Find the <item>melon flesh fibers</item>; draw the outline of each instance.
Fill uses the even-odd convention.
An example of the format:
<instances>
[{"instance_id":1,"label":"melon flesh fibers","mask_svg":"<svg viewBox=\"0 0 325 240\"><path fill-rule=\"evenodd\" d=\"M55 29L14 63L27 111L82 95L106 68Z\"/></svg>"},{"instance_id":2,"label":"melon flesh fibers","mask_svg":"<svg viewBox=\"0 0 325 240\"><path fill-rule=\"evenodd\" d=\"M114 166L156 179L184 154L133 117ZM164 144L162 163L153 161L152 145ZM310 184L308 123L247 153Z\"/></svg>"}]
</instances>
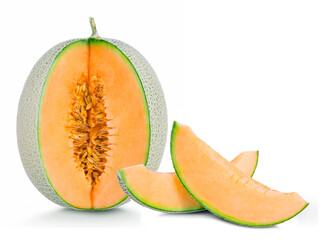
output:
<instances>
[{"instance_id":1,"label":"melon flesh fibers","mask_svg":"<svg viewBox=\"0 0 325 240\"><path fill-rule=\"evenodd\" d=\"M152 209L167 212L191 212L204 210L204 208L187 192L178 179L176 173L165 173L153 172L149 170L143 165L139 165L133 166L118 170L118 175L122 189L135 201ZM258 158L258 151L253 151L251 152L244 152L238 155L231 163L245 174L251 176L255 170Z\"/></svg>"},{"instance_id":2,"label":"melon flesh fibers","mask_svg":"<svg viewBox=\"0 0 325 240\"><path fill-rule=\"evenodd\" d=\"M120 41L111 39L103 39L98 36L93 19L91 19L93 34L90 38L70 40L57 45L51 49L37 62L26 82L20 101L18 113L17 128L18 142L20 153L26 172L39 191L52 201L63 206L81 209L105 209L113 207L125 202L127 197L119 185L116 175L118 169L133 165L143 164L153 171L158 168L164 148L167 125L166 107L163 94L158 80L152 68L140 53L128 45Z\"/></svg>"},{"instance_id":3,"label":"melon flesh fibers","mask_svg":"<svg viewBox=\"0 0 325 240\"><path fill-rule=\"evenodd\" d=\"M271 189L249 177L229 163L203 141L197 137L189 127L174 122L171 139L171 154L175 171L181 182L188 192L209 211L226 220L239 224L253 226L265 226L277 224L287 220L291 218L303 210L308 204L298 193L284 193Z\"/></svg>"}]
</instances>

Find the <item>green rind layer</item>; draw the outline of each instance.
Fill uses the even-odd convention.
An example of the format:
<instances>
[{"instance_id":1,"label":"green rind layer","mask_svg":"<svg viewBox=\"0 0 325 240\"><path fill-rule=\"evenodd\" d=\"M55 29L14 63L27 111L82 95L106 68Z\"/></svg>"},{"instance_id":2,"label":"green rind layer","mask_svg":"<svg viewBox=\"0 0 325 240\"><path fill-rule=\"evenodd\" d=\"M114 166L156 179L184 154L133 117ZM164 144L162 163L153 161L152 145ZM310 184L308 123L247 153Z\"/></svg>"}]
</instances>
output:
<instances>
[{"instance_id":1,"label":"green rind layer","mask_svg":"<svg viewBox=\"0 0 325 240\"><path fill-rule=\"evenodd\" d=\"M306 208L309 204L310 203L308 203L302 207L302 209L298 211L298 212L286 219L278 221L278 222L267 223L265 224L248 222L237 219L228 215L224 214L216 209L215 210L212 206L205 202L201 200L196 200L198 201L208 210L219 217L220 217L227 221L235 223L241 225L249 226L254 227L264 227L276 225L284 222L288 220L289 220L297 215Z\"/></svg>"},{"instance_id":2,"label":"green rind layer","mask_svg":"<svg viewBox=\"0 0 325 240\"><path fill-rule=\"evenodd\" d=\"M219 211L212 206L207 203L208 202L203 201L197 196L193 192L186 182L181 173L177 165L177 160L175 154L175 140L177 133L179 129L179 124L175 121L174 120L171 136L170 148L172 160L176 175L177 175L180 181L184 187L192 196L192 197L196 200L204 207L209 211L221 218L227 221L242 225L254 227L264 227L279 224L288 220L294 217L306 208L309 204L309 203L303 206L301 210L300 210L296 213L288 218L281 220L277 222L266 223L260 224L262 223L255 223L243 221L230 216Z\"/></svg>"},{"instance_id":3,"label":"green rind layer","mask_svg":"<svg viewBox=\"0 0 325 240\"><path fill-rule=\"evenodd\" d=\"M157 211L171 213L189 213L194 212L203 211L206 209L202 207L201 208L189 209L190 208L184 209L178 209L170 208L153 204L151 203L146 199L141 198L136 192L130 185L127 180L123 169L119 169L117 173L119 183L123 191L134 201L143 206Z\"/></svg>"}]
</instances>

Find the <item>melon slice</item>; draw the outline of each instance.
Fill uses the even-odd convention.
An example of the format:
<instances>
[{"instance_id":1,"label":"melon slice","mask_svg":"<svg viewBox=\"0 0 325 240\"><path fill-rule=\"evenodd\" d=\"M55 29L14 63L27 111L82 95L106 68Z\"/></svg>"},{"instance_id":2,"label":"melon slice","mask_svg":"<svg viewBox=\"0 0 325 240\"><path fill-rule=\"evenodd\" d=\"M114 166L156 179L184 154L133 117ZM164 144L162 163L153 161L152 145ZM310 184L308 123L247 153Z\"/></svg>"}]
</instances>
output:
<instances>
[{"instance_id":1,"label":"melon slice","mask_svg":"<svg viewBox=\"0 0 325 240\"><path fill-rule=\"evenodd\" d=\"M158 211L182 213L185 212L192 212L205 210L186 190L179 181L175 173L165 173L153 172L149 170L143 165L137 165L118 170L119 183L126 194L133 200L142 205ZM252 151L250 152L244 152L238 155L231 163L245 174L250 176L254 173L258 159L258 151Z\"/></svg>"},{"instance_id":2,"label":"melon slice","mask_svg":"<svg viewBox=\"0 0 325 240\"><path fill-rule=\"evenodd\" d=\"M121 168L138 164L145 164L149 169L154 170L158 168L164 148L167 126L166 107L161 87L155 73L143 56L130 46L118 40L103 39L98 36L93 19L91 19L93 34L90 38L69 40L58 45L48 51L36 64L27 80L20 100L17 125L18 142L20 153L26 172L37 189L48 198L59 205L81 209L105 209L114 207L126 201L127 197L119 186L116 176L116 171Z\"/></svg>"},{"instance_id":3,"label":"melon slice","mask_svg":"<svg viewBox=\"0 0 325 240\"><path fill-rule=\"evenodd\" d=\"M180 181L190 194L208 210L218 216L226 220L239 224L251 226L263 226L274 225L285 221L293 217L302 211L308 204L298 193L283 193L269 188L246 175L224 159L208 145L196 136L190 128L181 124L174 122L171 138L171 154L175 171Z\"/></svg>"}]
</instances>

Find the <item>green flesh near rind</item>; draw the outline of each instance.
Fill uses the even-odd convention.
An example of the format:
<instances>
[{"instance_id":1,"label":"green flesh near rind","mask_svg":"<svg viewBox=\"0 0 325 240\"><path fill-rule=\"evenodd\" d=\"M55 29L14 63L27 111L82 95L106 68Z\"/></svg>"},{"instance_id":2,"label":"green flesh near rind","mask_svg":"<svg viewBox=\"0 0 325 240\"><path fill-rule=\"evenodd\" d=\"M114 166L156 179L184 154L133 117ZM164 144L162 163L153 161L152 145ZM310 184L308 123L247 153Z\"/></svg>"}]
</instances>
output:
<instances>
[{"instance_id":1,"label":"green flesh near rind","mask_svg":"<svg viewBox=\"0 0 325 240\"><path fill-rule=\"evenodd\" d=\"M286 221L292 218L298 214L306 208L309 204L309 203L305 204L298 212L288 218L281 220L277 222L266 223L260 224L262 223L246 222L223 213L216 209L208 203L204 201L203 201L196 195L191 190L191 188L183 177L179 168L177 164L177 160L175 152L175 140L177 133L179 129L179 124L175 121L174 120L171 136L170 148L172 160L176 175L177 175L180 181L186 190L191 194L194 199L198 201L201 205L209 211L221 218L227 221L235 223L241 225L256 227L262 227L275 225Z\"/></svg>"},{"instance_id":2,"label":"green flesh near rind","mask_svg":"<svg viewBox=\"0 0 325 240\"><path fill-rule=\"evenodd\" d=\"M202 206L198 208L194 208L178 209L162 206L156 205L152 203L151 203L146 199L140 197L136 192L130 185L128 182L123 169L119 169L121 170L118 170L118 177L123 182L119 184L123 184L125 186L121 186L124 192L129 196L135 201L140 204L145 206L151 209L163 212L174 213L188 213L193 212L202 211L206 210Z\"/></svg>"},{"instance_id":3,"label":"green flesh near rind","mask_svg":"<svg viewBox=\"0 0 325 240\"><path fill-rule=\"evenodd\" d=\"M144 165L146 165L148 161L149 152L151 135L150 122L150 116L148 104L142 83L139 76L132 63L122 51L114 45L104 40L91 38L87 38L89 39L84 39L75 41L63 48L61 52L57 55L50 68L45 81L43 87L39 103L39 109L37 126L38 144L40 152L40 157L42 161L43 168L46 175L47 179L53 190L64 202L73 208L83 210L106 210L122 203L128 199L127 195L119 201L119 202L107 207L103 208L79 208L68 202L59 194L51 180L45 166L44 160L42 152L42 144L40 138L40 129L41 117L42 113L43 99L46 93L47 85L53 71L58 63L67 52L77 46L82 45L96 44L113 49L116 54L120 56L125 63L129 66L133 73L136 77L142 97L144 102L146 118L147 118L147 131L148 137L147 150Z\"/></svg>"}]
</instances>

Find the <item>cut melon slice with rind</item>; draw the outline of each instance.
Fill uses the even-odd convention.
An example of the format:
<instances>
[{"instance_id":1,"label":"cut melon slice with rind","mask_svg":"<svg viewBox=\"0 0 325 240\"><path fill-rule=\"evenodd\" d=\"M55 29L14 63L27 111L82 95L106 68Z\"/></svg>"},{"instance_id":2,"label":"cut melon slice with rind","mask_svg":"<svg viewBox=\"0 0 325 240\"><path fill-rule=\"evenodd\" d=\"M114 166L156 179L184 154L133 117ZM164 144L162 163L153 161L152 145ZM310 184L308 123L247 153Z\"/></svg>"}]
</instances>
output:
<instances>
[{"instance_id":1,"label":"cut melon slice with rind","mask_svg":"<svg viewBox=\"0 0 325 240\"><path fill-rule=\"evenodd\" d=\"M191 129L174 121L171 138L171 154L175 171L180 181L190 194L208 210L218 216L228 221L243 225L252 226L268 226L278 224L290 219L299 213L309 205L298 193L283 193L269 188L244 174L224 159L209 146L195 135Z\"/></svg>"},{"instance_id":2,"label":"cut melon slice with rind","mask_svg":"<svg viewBox=\"0 0 325 240\"><path fill-rule=\"evenodd\" d=\"M143 165L137 165L118 170L118 177L119 183L124 192L134 201L146 207L156 210L164 212L180 213L193 212L205 210L205 208L200 204L187 192L178 179L175 173L167 173L153 172L149 170ZM230 162L233 164L250 177L254 173L258 160L258 151L250 151L248 152L244 152L240 154L233 160Z\"/></svg>"}]
</instances>

